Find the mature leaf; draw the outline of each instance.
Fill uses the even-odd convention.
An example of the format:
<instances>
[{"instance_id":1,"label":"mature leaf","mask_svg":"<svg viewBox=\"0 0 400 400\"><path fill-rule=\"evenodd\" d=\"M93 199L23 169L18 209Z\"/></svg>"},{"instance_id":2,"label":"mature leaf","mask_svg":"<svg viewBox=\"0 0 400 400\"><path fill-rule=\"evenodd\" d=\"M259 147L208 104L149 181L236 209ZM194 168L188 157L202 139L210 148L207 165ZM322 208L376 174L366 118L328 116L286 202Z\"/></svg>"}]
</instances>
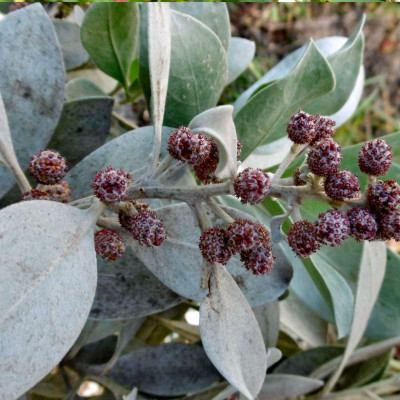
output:
<instances>
[{"instance_id":1,"label":"mature leaf","mask_svg":"<svg viewBox=\"0 0 400 400\"><path fill-rule=\"evenodd\" d=\"M176 3L171 3L171 8L182 13L187 14L200 21L207 26L217 35L226 51L230 48L231 32L228 8L225 3L215 3L205 2L197 4L191 3L178 2Z\"/></svg>"},{"instance_id":2,"label":"mature leaf","mask_svg":"<svg viewBox=\"0 0 400 400\"><path fill-rule=\"evenodd\" d=\"M341 346L321 346L302 351L288 358L282 362L274 369L273 374L277 373L280 374L290 374L303 376L307 376L309 375L320 366L329 361L343 354L345 348Z\"/></svg>"},{"instance_id":3,"label":"mature leaf","mask_svg":"<svg viewBox=\"0 0 400 400\"><path fill-rule=\"evenodd\" d=\"M325 320L320 317L305 304L296 294L292 289L289 293L288 297L279 303L281 314L281 322L282 326L311 345L314 346L326 343L327 333L327 324Z\"/></svg>"},{"instance_id":4,"label":"mature leaf","mask_svg":"<svg viewBox=\"0 0 400 400\"><path fill-rule=\"evenodd\" d=\"M242 142L243 146L241 158L246 159L254 149L264 142L278 139L285 134L285 129L281 127L286 124L292 114L303 108L314 99L332 91L335 86L335 78L328 61L312 40L301 59L291 73L285 77L274 82L256 93L240 108L235 116L235 123L239 138Z\"/></svg>"},{"instance_id":5,"label":"mature leaf","mask_svg":"<svg viewBox=\"0 0 400 400\"><path fill-rule=\"evenodd\" d=\"M200 21L188 15L171 10L171 28L172 32L171 43L171 62L164 125L172 126L187 125L191 119L201 112L216 105L225 84L227 76L227 58L221 42L214 32ZM141 8L141 17L140 82L149 103L150 96L150 81L148 59L147 34L148 36L147 16L149 4L143 4Z\"/></svg>"},{"instance_id":6,"label":"mature leaf","mask_svg":"<svg viewBox=\"0 0 400 400\"><path fill-rule=\"evenodd\" d=\"M2 300L0 306L1 321L0 350L2 355L0 362L0 397L5 400L12 400L22 394L48 373L62 358L78 336L87 318L94 296L96 284L96 264L93 239L94 226L98 215L98 208L81 211L64 204L47 201L29 201L10 206L0 211L0 296Z\"/></svg>"},{"instance_id":7,"label":"mature leaf","mask_svg":"<svg viewBox=\"0 0 400 400\"><path fill-rule=\"evenodd\" d=\"M230 84L231 83L242 74L254 58L256 48L255 47L255 42L243 38L237 37L232 37L231 42L228 54L228 76L226 84Z\"/></svg>"},{"instance_id":8,"label":"mature leaf","mask_svg":"<svg viewBox=\"0 0 400 400\"><path fill-rule=\"evenodd\" d=\"M91 58L101 70L114 78L127 88L129 85L129 74L131 63L138 57L139 43L139 23L140 21L138 4L132 3L112 4L93 4L87 12L81 28L81 36L82 42L89 54Z\"/></svg>"},{"instance_id":9,"label":"mature leaf","mask_svg":"<svg viewBox=\"0 0 400 400\"><path fill-rule=\"evenodd\" d=\"M111 117L114 100L110 97L89 97L65 102L63 110L60 119L48 147L57 149L68 161L68 165L71 167L81 160L87 155L102 145L106 140L111 124Z\"/></svg>"},{"instance_id":10,"label":"mature leaf","mask_svg":"<svg viewBox=\"0 0 400 400\"><path fill-rule=\"evenodd\" d=\"M67 102L83 98L94 97L105 97L107 96L105 92L93 82L89 80L82 78L76 78L71 80L66 84L65 91L65 98Z\"/></svg>"},{"instance_id":11,"label":"mature leaf","mask_svg":"<svg viewBox=\"0 0 400 400\"><path fill-rule=\"evenodd\" d=\"M341 374L348 360L360 341L367 326L368 321L377 298L385 275L386 259L386 250L384 242L364 242L363 252L359 271L356 295L354 306L354 313L352 321L351 328L344 355L341 363L334 375L329 380L327 386L327 390L333 388Z\"/></svg>"},{"instance_id":12,"label":"mature leaf","mask_svg":"<svg viewBox=\"0 0 400 400\"><path fill-rule=\"evenodd\" d=\"M170 290L159 281L134 255L129 248L121 258L111 263L99 258L98 259L98 284L95 298L90 315L92 319L103 320L122 320L154 314L179 304L183 299Z\"/></svg>"},{"instance_id":13,"label":"mature leaf","mask_svg":"<svg viewBox=\"0 0 400 400\"><path fill-rule=\"evenodd\" d=\"M177 342L144 348L122 356L111 371L111 378L120 384L128 388L136 387L142 392L158 396L180 396L199 391L208 387L220 379L220 376L208 359L202 347L195 345L191 345Z\"/></svg>"},{"instance_id":14,"label":"mature leaf","mask_svg":"<svg viewBox=\"0 0 400 400\"><path fill-rule=\"evenodd\" d=\"M208 356L223 376L249 399L254 399L260 391L265 377L267 366L266 351L262 335L254 315L247 301L234 280L224 267L219 264L214 264L209 284L209 294L202 302L200 308L200 329L203 346Z\"/></svg>"},{"instance_id":15,"label":"mature leaf","mask_svg":"<svg viewBox=\"0 0 400 400\"><path fill-rule=\"evenodd\" d=\"M283 355L281 351L277 348L276 347L272 347L267 349L267 364L268 368L272 367L274 365L279 361L281 360Z\"/></svg>"},{"instance_id":16,"label":"mature leaf","mask_svg":"<svg viewBox=\"0 0 400 400\"><path fill-rule=\"evenodd\" d=\"M282 400L303 395L313 391L323 386L323 381L303 377L294 375L280 374L275 374L271 375L267 375L258 398L260 400Z\"/></svg>"},{"instance_id":17,"label":"mature leaf","mask_svg":"<svg viewBox=\"0 0 400 400\"><path fill-rule=\"evenodd\" d=\"M67 70L73 69L81 66L89 61L89 56L82 44L80 38L80 28L78 24L63 20L59 19L53 21L53 23L60 45L63 57L65 68Z\"/></svg>"},{"instance_id":18,"label":"mature leaf","mask_svg":"<svg viewBox=\"0 0 400 400\"><path fill-rule=\"evenodd\" d=\"M219 152L219 161L216 172L216 176L221 179L226 178L232 178L236 176L237 172L237 138L235 125L232 117L233 107L229 104L224 106L219 106L205 111L198 115L190 122L189 127L193 132L202 132L216 141Z\"/></svg>"},{"instance_id":19,"label":"mature leaf","mask_svg":"<svg viewBox=\"0 0 400 400\"><path fill-rule=\"evenodd\" d=\"M198 245L198 241L201 233L194 215L188 206L184 202L156 209L157 214L163 221L166 227L167 238L160 247L147 247L138 245L136 241L132 240L131 245L136 255L151 271L162 282L172 290L184 297L199 301L207 294L200 288L201 274L201 268L203 261ZM237 256L233 257L227 264L227 268L234 278L249 302L254 307L267 303L276 299L287 289L292 275L291 265L280 245L274 245L274 253L277 258L274 268L270 273L256 277L252 272L245 269ZM231 208L225 208L227 212L235 218L253 218L246 214ZM213 216L215 225L220 225L224 222Z\"/></svg>"},{"instance_id":20,"label":"mature leaf","mask_svg":"<svg viewBox=\"0 0 400 400\"><path fill-rule=\"evenodd\" d=\"M90 154L79 163L67 174L66 179L70 184L73 191L72 196L73 199L84 197L92 194L91 184L94 176L100 170L110 165L116 168L121 168L130 172L148 166L152 149L153 127L147 126L129 132L107 143ZM163 139L162 154L167 154L166 149L166 143L169 135L174 129L163 127Z\"/></svg>"},{"instance_id":21,"label":"mature leaf","mask_svg":"<svg viewBox=\"0 0 400 400\"><path fill-rule=\"evenodd\" d=\"M154 128L153 163L152 168L155 169L161 149L162 130L164 115L165 111L171 60L171 36L170 13L169 3L160 3L152 5L149 9L148 32L149 61L151 92L151 112Z\"/></svg>"},{"instance_id":22,"label":"mature leaf","mask_svg":"<svg viewBox=\"0 0 400 400\"><path fill-rule=\"evenodd\" d=\"M100 69L94 67L92 68L87 68L75 70L72 70L67 73L67 80L70 81L77 79L84 79L88 80L92 82L96 85L105 93L110 94L116 89L119 84L115 79L101 71Z\"/></svg>"},{"instance_id":23,"label":"mature leaf","mask_svg":"<svg viewBox=\"0 0 400 400\"><path fill-rule=\"evenodd\" d=\"M35 4L9 14L0 23L0 88L8 118L12 138L16 155L23 169L28 165L31 155L37 152L46 145L57 123L62 108L65 77L61 54L52 23L40 4ZM4 195L14 184L13 178L5 168L0 165L0 196Z\"/></svg>"},{"instance_id":24,"label":"mature leaf","mask_svg":"<svg viewBox=\"0 0 400 400\"><path fill-rule=\"evenodd\" d=\"M256 318L261 331L264 341L266 348L276 346L278 340L279 334L279 320L280 322L279 304L278 299L274 301L264 305L253 308L253 311Z\"/></svg>"}]
</instances>

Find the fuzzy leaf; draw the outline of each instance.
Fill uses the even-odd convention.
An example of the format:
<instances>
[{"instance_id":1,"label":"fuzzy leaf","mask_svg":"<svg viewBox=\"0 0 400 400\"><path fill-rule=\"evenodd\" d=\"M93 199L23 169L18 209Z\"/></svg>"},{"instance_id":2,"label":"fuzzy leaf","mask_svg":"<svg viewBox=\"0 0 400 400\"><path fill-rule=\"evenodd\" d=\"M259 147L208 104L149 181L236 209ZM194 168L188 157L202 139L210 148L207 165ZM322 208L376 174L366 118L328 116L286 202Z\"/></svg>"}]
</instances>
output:
<instances>
[{"instance_id":1,"label":"fuzzy leaf","mask_svg":"<svg viewBox=\"0 0 400 400\"><path fill-rule=\"evenodd\" d=\"M216 172L216 176L221 179L226 178L232 178L236 176L237 170L237 138L235 125L232 117L233 107L230 105L226 105L213 108L205 111L198 115L190 122L189 127L193 132L203 133L215 140L217 144L219 152L219 162Z\"/></svg>"},{"instance_id":2,"label":"fuzzy leaf","mask_svg":"<svg viewBox=\"0 0 400 400\"><path fill-rule=\"evenodd\" d=\"M149 41L149 62L151 90L151 111L154 128L153 160L157 161L160 153L162 136L162 128L165 110L171 59L171 36L170 13L169 3L158 3L153 5L149 9L149 27L148 31Z\"/></svg>"},{"instance_id":3,"label":"fuzzy leaf","mask_svg":"<svg viewBox=\"0 0 400 400\"><path fill-rule=\"evenodd\" d=\"M177 2L175 3L171 3L171 8L182 13L190 15L207 26L217 35L226 51L230 48L230 30L231 32L228 9L226 3L217 3L205 2L196 4L188 2Z\"/></svg>"},{"instance_id":4,"label":"fuzzy leaf","mask_svg":"<svg viewBox=\"0 0 400 400\"><path fill-rule=\"evenodd\" d=\"M383 242L366 242L364 244L358 279L357 288L354 306L354 313L350 332L345 351L341 364L335 373L328 382L328 387L333 388L337 380L340 376L348 360L360 341L367 326L368 321L376 301L385 275L386 261L386 248Z\"/></svg>"},{"instance_id":5,"label":"fuzzy leaf","mask_svg":"<svg viewBox=\"0 0 400 400\"><path fill-rule=\"evenodd\" d=\"M98 260L98 283L96 295L90 315L92 319L103 320L122 320L154 314L179 304L183 299L178 296L161 283L133 254L129 247L124 255L120 258L112 263L106 261L100 258Z\"/></svg>"},{"instance_id":6,"label":"fuzzy leaf","mask_svg":"<svg viewBox=\"0 0 400 400\"><path fill-rule=\"evenodd\" d=\"M332 91L335 86L335 78L332 70L327 60L312 40L301 59L291 73L285 77L276 81L261 89L255 94L240 108L235 116L235 123L239 138L242 142L243 146L241 158L246 159L256 147L266 142L278 139L285 134L285 129L281 129L282 125L286 124L292 114L304 107L314 99Z\"/></svg>"},{"instance_id":7,"label":"fuzzy leaf","mask_svg":"<svg viewBox=\"0 0 400 400\"><path fill-rule=\"evenodd\" d=\"M232 37L231 42L228 54L228 72L227 85L231 83L242 74L254 58L256 48L255 47L255 42L243 38L237 37Z\"/></svg>"},{"instance_id":8,"label":"fuzzy leaf","mask_svg":"<svg viewBox=\"0 0 400 400\"><path fill-rule=\"evenodd\" d=\"M274 301L264 305L253 308L253 311L263 336L266 347L271 347L276 346L278 341L279 331L279 323L280 317L279 304L278 299Z\"/></svg>"},{"instance_id":9,"label":"fuzzy leaf","mask_svg":"<svg viewBox=\"0 0 400 400\"><path fill-rule=\"evenodd\" d=\"M53 23L60 45L63 57L65 68L67 70L73 69L81 66L89 61L89 56L82 44L80 38L80 29L79 25L73 22L58 19L53 21Z\"/></svg>"},{"instance_id":10,"label":"fuzzy leaf","mask_svg":"<svg viewBox=\"0 0 400 400\"><path fill-rule=\"evenodd\" d=\"M48 373L62 358L77 338L87 318L94 296L96 285L96 263L93 238L95 222L99 213L96 208L84 212L70 206L50 201L27 201L7 207L0 212L0 296L2 300L0 307L0 349L2 356L0 360L0 397L5 400L12 400L22 394Z\"/></svg>"},{"instance_id":11,"label":"fuzzy leaf","mask_svg":"<svg viewBox=\"0 0 400 400\"><path fill-rule=\"evenodd\" d=\"M90 97L70 101L65 103L63 109L60 119L48 147L57 149L68 161L68 165L71 167L104 143L108 135L111 124L111 117L114 100L110 97Z\"/></svg>"},{"instance_id":12,"label":"fuzzy leaf","mask_svg":"<svg viewBox=\"0 0 400 400\"><path fill-rule=\"evenodd\" d=\"M129 85L129 71L132 63L138 55L139 45L139 5L134 3L112 4L105 3L103 4L93 4L87 12L81 28L81 36L82 42L89 54L91 58L99 68L107 74L114 78L127 88Z\"/></svg>"},{"instance_id":13,"label":"fuzzy leaf","mask_svg":"<svg viewBox=\"0 0 400 400\"><path fill-rule=\"evenodd\" d=\"M135 240L131 241L132 248L137 256L155 276L168 287L183 297L199 301L207 294L200 288L201 268L203 261L198 245L198 241L201 233L194 215L186 204L181 203L159 208L155 210L166 226L167 238L160 247L150 247L140 246ZM227 268L234 278L249 302L254 307L267 303L276 299L287 289L292 276L292 270L291 265L280 245L274 245L273 250L277 259L271 272L265 275L257 276L245 269L237 256L233 257L227 264ZM231 208L225 208L235 219L242 218L248 218L253 219L249 215ZM224 222L213 216L215 225L220 225ZM168 264L168 268L163 267Z\"/></svg>"},{"instance_id":14,"label":"fuzzy leaf","mask_svg":"<svg viewBox=\"0 0 400 400\"><path fill-rule=\"evenodd\" d=\"M227 76L227 57L221 42L214 32L200 21L186 14L171 10L171 61L164 124L170 126L188 125L191 119L201 112L210 108L215 107L225 84ZM147 38L148 33L147 18L148 9L152 4L143 4L141 8L141 29L140 68L139 79L148 102L150 98L150 77L149 72Z\"/></svg>"},{"instance_id":15,"label":"fuzzy leaf","mask_svg":"<svg viewBox=\"0 0 400 400\"><path fill-rule=\"evenodd\" d=\"M144 348L125 355L120 358L111 371L111 378L117 382L129 388L136 387L142 392L157 396L175 397L202 390L210 386L215 382L220 379L220 375L215 369L207 357L202 347L183 343L170 343Z\"/></svg>"},{"instance_id":16,"label":"fuzzy leaf","mask_svg":"<svg viewBox=\"0 0 400 400\"><path fill-rule=\"evenodd\" d=\"M266 351L262 335L255 317L247 301L234 280L222 265L214 264L209 284L210 293L202 302L200 308L200 330L203 346L208 356L216 367L228 382L234 386L249 399L254 399L260 391L265 377L267 366Z\"/></svg>"},{"instance_id":17,"label":"fuzzy leaf","mask_svg":"<svg viewBox=\"0 0 400 400\"><path fill-rule=\"evenodd\" d=\"M294 375L278 374L274 374L270 375L267 375L257 400L283 400L289 398L294 398L311 392L323 386L324 382L320 380L312 379Z\"/></svg>"},{"instance_id":18,"label":"fuzzy leaf","mask_svg":"<svg viewBox=\"0 0 400 400\"><path fill-rule=\"evenodd\" d=\"M7 115L15 152L22 169L27 167L31 156L43 148L49 140L57 123L62 108L65 77L61 53L52 24L41 4L34 4L9 14L0 23L0 89ZM14 184L13 176L0 164L0 196L4 195Z\"/></svg>"}]
</instances>

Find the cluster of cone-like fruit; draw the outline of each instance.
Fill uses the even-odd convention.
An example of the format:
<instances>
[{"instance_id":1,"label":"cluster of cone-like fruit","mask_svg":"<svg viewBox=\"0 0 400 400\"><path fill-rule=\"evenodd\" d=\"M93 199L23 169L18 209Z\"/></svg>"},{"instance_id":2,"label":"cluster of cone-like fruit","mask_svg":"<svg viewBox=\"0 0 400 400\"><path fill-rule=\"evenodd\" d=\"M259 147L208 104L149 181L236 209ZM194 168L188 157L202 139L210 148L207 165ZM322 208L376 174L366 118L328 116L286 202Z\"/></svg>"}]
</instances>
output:
<instances>
[{"instance_id":1,"label":"cluster of cone-like fruit","mask_svg":"<svg viewBox=\"0 0 400 400\"><path fill-rule=\"evenodd\" d=\"M153 246L160 246L166 237L165 228L163 223L158 217L148 204L137 201L132 201L124 204L119 210L118 217L121 227L130 232L140 245ZM105 170L98 171L93 180L92 187L94 190L94 195L104 203L108 205L117 205L127 198L129 186L132 180L130 174L125 171L108 166ZM122 236L114 229L105 228L97 232L95 238L95 248L98 255L109 260L115 260L121 256L125 250L125 245Z\"/></svg>"},{"instance_id":2,"label":"cluster of cone-like fruit","mask_svg":"<svg viewBox=\"0 0 400 400\"><path fill-rule=\"evenodd\" d=\"M62 180L65 176L68 170L66 160L60 153L55 150L47 149L39 152L31 157L28 170L30 174L39 186L36 188L22 194L22 200L49 200L67 203L70 201L71 191L68 182Z\"/></svg>"},{"instance_id":3,"label":"cluster of cone-like fruit","mask_svg":"<svg viewBox=\"0 0 400 400\"><path fill-rule=\"evenodd\" d=\"M310 115L302 110L293 115L287 127L287 132L290 139L299 145L307 145L311 147L307 157L308 171L323 179L323 187L326 195L335 202L336 208L320 214L314 224L308 221L299 221L293 224L288 233L288 242L295 253L302 258L308 257L323 245L338 246L350 235L358 241L386 240L391 239L400 240L400 211L398 207L400 200L400 186L395 180L377 181L368 185L363 198L359 182L358 176L347 170L340 170L342 157L341 148L332 138L334 134L334 121L324 117ZM363 145L358 155L358 164L361 171L371 177L384 176L388 171L392 162L392 156L391 147L383 139L377 139ZM301 186L306 184L298 169L293 176L295 185Z\"/></svg>"}]
</instances>

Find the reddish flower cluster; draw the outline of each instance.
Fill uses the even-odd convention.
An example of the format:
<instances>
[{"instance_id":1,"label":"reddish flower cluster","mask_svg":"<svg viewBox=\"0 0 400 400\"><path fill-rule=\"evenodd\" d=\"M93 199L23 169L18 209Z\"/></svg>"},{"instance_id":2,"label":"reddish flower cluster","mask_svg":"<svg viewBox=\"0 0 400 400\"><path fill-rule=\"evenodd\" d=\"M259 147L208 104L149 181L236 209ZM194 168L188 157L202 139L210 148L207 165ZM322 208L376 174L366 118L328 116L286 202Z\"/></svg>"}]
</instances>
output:
<instances>
[{"instance_id":1,"label":"reddish flower cluster","mask_svg":"<svg viewBox=\"0 0 400 400\"><path fill-rule=\"evenodd\" d=\"M43 150L36 154L32 156L29 165L29 172L36 182L41 184L48 185L53 185L59 183L63 179L67 172L66 159L60 155L60 153L54 150L48 150Z\"/></svg>"},{"instance_id":2,"label":"reddish flower cluster","mask_svg":"<svg viewBox=\"0 0 400 400\"><path fill-rule=\"evenodd\" d=\"M122 256L125 251L125 244L123 240L121 235L115 230L111 229L104 228L104 229L97 231L94 238L95 244L95 248L96 254L100 256L105 259L114 261L115 260Z\"/></svg>"},{"instance_id":3,"label":"reddish flower cluster","mask_svg":"<svg viewBox=\"0 0 400 400\"><path fill-rule=\"evenodd\" d=\"M270 193L271 188L271 184L270 179L268 174L259 169L247 168L240 173L239 173L234 182L234 190L237 197L240 198L242 203L244 204L248 203L253 205L262 202L266 196Z\"/></svg>"},{"instance_id":4,"label":"reddish flower cluster","mask_svg":"<svg viewBox=\"0 0 400 400\"><path fill-rule=\"evenodd\" d=\"M251 270L255 275L268 273L272 268L275 258L272 251L268 230L262 225L249 220L239 219L234 222L226 229L220 227L207 229L202 233L199 243L199 247L204 258L210 263L219 262L225 266L233 254L239 253L242 261L246 269Z\"/></svg>"}]
</instances>

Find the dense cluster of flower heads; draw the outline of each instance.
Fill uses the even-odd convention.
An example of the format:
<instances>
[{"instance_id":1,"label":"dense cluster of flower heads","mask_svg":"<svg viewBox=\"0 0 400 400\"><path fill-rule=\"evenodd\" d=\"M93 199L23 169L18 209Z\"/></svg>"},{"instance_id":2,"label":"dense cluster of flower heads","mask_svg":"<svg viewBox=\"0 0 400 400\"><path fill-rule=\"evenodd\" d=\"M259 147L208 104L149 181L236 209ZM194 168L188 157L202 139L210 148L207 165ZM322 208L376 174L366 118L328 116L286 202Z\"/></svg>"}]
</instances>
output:
<instances>
[{"instance_id":1,"label":"dense cluster of flower heads","mask_svg":"<svg viewBox=\"0 0 400 400\"><path fill-rule=\"evenodd\" d=\"M397 207L400 203L400 186L395 180L391 179L383 181L376 178L386 174L391 166L392 160L392 154L391 147L383 139L376 139L363 145L359 152L358 163L361 172L368 175L370 183L362 194L358 176L347 170L340 170L342 158L340 145L332 139L335 123L329 118L311 115L303 111L299 111L296 115L292 116L287 126L287 132L290 139L296 144L310 147L307 157L308 171L322 180L324 193L332 202L334 208L319 215L318 219L314 223L307 221L297 221L290 228L288 235L288 242L295 253L302 258L308 257L323 245L337 246L350 236L359 241L387 240L392 239L400 242L400 211ZM307 184L302 177L299 169L293 175L295 185L302 186Z\"/></svg>"}]
</instances>

